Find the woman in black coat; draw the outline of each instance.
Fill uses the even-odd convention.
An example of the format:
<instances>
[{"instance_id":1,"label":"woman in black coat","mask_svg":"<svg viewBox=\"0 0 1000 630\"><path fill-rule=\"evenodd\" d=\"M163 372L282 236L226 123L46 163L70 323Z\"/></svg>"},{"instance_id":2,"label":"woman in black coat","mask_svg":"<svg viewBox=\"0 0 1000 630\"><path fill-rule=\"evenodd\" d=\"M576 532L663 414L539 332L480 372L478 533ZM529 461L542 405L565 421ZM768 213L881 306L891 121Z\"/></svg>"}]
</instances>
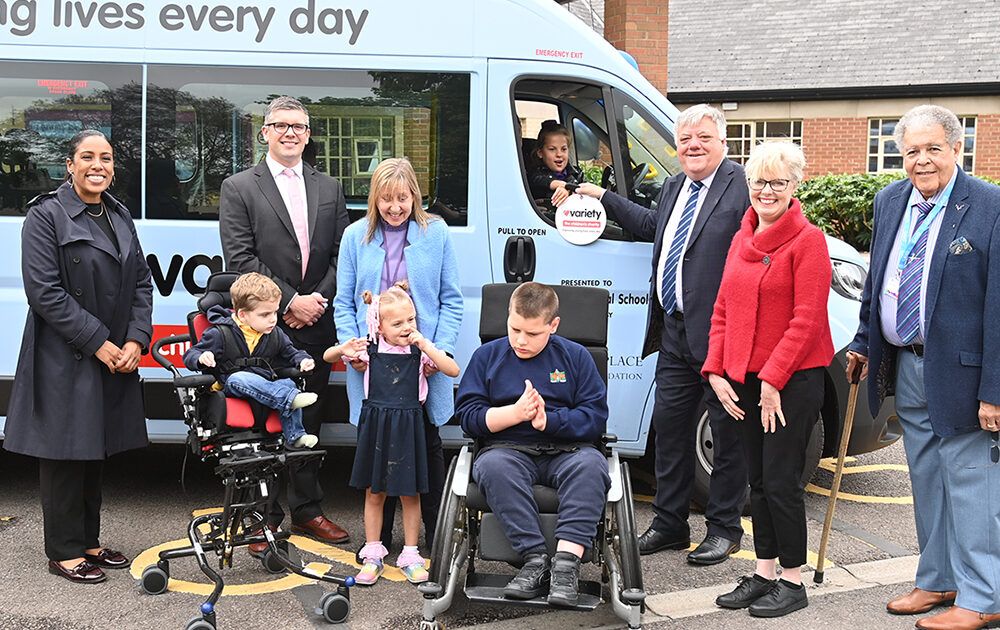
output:
<instances>
[{"instance_id":1,"label":"woman in black coat","mask_svg":"<svg viewBox=\"0 0 1000 630\"><path fill-rule=\"evenodd\" d=\"M101 473L106 456L148 445L138 370L140 356L151 340L152 282L128 209L106 192L114 175L112 146L101 132L86 129L72 138L67 163L68 179L59 189L30 201L22 230L22 277L29 307L5 428L4 449L38 458L46 553L50 572L75 582L94 583L107 579L102 568L125 568L130 562L124 555L100 544Z\"/></svg>"}]
</instances>

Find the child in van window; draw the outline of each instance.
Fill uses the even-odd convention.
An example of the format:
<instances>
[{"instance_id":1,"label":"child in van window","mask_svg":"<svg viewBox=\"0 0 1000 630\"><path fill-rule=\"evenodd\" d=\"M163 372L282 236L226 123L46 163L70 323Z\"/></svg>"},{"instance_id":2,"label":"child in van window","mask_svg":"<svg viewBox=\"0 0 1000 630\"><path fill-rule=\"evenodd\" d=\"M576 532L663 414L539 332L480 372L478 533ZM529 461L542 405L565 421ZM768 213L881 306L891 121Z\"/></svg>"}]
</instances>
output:
<instances>
[{"instance_id":1,"label":"child in van window","mask_svg":"<svg viewBox=\"0 0 1000 630\"><path fill-rule=\"evenodd\" d=\"M421 518L419 494L428 492L428 469L423 404L427 397L428 388L425 366L432 365L450 377L458 376L459 368L455 361L417 331L415 307L404 282L399 282L378 296L366 290L362 296L368 307L366 318L370 342L356 338L325 350L324 360L333 363L340 360L353 364L360 361L368 365L364 372L365 395L358 425L357 449L350 482L351 486L366 489L364 513L366 543L359 553L364 565L356 578L357 584L370 585L375 583L384 570L383 560L388 552L381 540L383 506L386 496L398 496L402 502L404 533L404 545L396 564L412 584L428 580L425 564L417 549Z\"/></svg>"},{"instance_id":2,"label":"child in van window","mask_svg":"<svg viewBox=\"0 0 1000 630\"><path fill-rule=\"evenodd\" d=\"M558 206L575 191L577 186L583 182L583 174L580 168L569 163L569 148L571 141L569 130L554 120L547 120L542 123L537 140L537 148L535 152L536 164L529 169L528 180L533 199L550 199L553 206Z\"/></svg>"},{"instance_id":3,"label":"child in van window","mask_svg":"<svg viewBox=\"0 0 1000 630\"><path fill-rule=\"evenodd\" d=\"M317 394L298 390L293 380L286 378L276 379L275 370L282 367L296 366L303 372L314 370L315 363L308 353L295 348L285 333L276 327L281 291L274 281L260 273L252 272L239 276L230 287L233 312L222 306L213 306L207 314L211 327L207 329L200 340L184 354L184 363L189 369L216 372L218 381L215 387L229 396L252 399L278 411L286 444L299 448L311 448L319 442L317 436L305 432L301 409L316 402Z\"/></svg>"},{"instance_id":4,"label":"child in van window","mask_svg":"<svg viewBox=\"0 0 1000 630\"><path fill-rule=\"evenodd\" d=\"M577 343L554 334L559 326L558 297L551 287L531 282L520 285L512 294L508 311L508 338L487 342L475 351L461 381L456 400L456 415L466 433L485 442L473 464L472 476L479 485L514 550L522 556L524 566L504 589L505 598L524 600L546 595L549 605L570 606L577 604L580 560L587 548L593 544L610 485L607 461L594 444L605 431L608 415L605 385L589 352ZM559 497L559 511L555 534L558 543L551 563L531 489L535 482L555 488Z\"/></svg>"}]
</instances>

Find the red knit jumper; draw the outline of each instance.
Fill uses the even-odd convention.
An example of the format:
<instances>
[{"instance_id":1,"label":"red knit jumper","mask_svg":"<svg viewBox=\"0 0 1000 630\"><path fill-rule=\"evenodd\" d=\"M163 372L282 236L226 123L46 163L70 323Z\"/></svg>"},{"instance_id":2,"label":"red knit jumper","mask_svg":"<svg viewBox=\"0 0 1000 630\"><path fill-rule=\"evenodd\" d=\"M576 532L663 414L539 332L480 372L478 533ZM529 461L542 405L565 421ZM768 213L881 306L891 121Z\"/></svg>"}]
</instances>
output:
<instances>
[{"instance_id":1,"label":"red knit jumper","mask_svg":"<svg viewBox=\"0 0 1000 630\"><path fill-rule=\"evenodd\" d=\"M708 353L702 372L706 377L710 374L727 375L736 382L743 383L747 373L757 373L760 379L781 390L795 371L830 365L834 354L827 308L832 270L825 238L822 232L804 217L799 201L793 198L787 211L774 223L756 235L759 218L752 207L747 211L731 244L711 322Z\"/></svg>"}]
</instances>

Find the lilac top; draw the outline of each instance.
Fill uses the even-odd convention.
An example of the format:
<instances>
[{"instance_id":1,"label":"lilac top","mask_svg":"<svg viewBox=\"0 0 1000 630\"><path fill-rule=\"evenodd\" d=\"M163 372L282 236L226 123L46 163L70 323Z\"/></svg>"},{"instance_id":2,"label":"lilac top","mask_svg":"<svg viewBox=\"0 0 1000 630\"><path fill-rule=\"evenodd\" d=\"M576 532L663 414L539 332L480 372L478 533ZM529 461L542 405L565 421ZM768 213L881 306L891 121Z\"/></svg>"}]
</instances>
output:
<instances>
[{"instance_id":1,"label":"lilac top","mask_svg":"<svg viewBox=\"0 0 1000 630\"><path fill-rule=\"evenodd\" d=\"M398 281L406 279L407 275L406 261L404 255L404 249L407 243L406 238L409 220L396 227L391 226L380 219L380 226L383 236L382 247L386 253L382 271L380 293L384 292Z\"/></svg>"},{"instance_id":2,"label":"lilac top","mask_svg":"<svg viewBox=\"0 0 1000 630\"><path fill-rule=\"evenodd\" d=\"M421 403L426 401L428 390L428 382L423 369L425 365L435 365L428 355L421 353L421 366L419 372L419 377L418 396ZM410 346L397 346L389 343L380 335L378 335L378 352L389 354L410 354ZM369 388L369 370L365 370L364 375L364 388L365 396L367 399ZM359 354L358 358L365 363L368 364L370 360L369 354L365 350ZM343 361L345 365L349 365L349 359L344 356Z\"/></svg>"}]
</instances>

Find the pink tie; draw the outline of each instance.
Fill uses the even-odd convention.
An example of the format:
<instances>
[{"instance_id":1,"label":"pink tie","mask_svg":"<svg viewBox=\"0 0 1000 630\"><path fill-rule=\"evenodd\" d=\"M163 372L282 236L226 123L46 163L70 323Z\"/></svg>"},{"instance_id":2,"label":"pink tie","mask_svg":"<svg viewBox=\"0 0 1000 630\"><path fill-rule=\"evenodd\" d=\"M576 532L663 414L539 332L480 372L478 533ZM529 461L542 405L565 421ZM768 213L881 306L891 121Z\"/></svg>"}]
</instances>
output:
<instances>
[{"instance_id":1,"label":"pink tie","mask_svg":"<svg viewBox=\"0 0 1000 630\"><path fill-rule=\"evenodd\" d=\"M287 168L280 173L286 177L286 191L291 207L288 209L299 245L301 254L302 276L304 277L307 269L309 253L308 219L305 201L303 197L297 180L298 176L294 170Z\"/></svg>"}]
</instances>

